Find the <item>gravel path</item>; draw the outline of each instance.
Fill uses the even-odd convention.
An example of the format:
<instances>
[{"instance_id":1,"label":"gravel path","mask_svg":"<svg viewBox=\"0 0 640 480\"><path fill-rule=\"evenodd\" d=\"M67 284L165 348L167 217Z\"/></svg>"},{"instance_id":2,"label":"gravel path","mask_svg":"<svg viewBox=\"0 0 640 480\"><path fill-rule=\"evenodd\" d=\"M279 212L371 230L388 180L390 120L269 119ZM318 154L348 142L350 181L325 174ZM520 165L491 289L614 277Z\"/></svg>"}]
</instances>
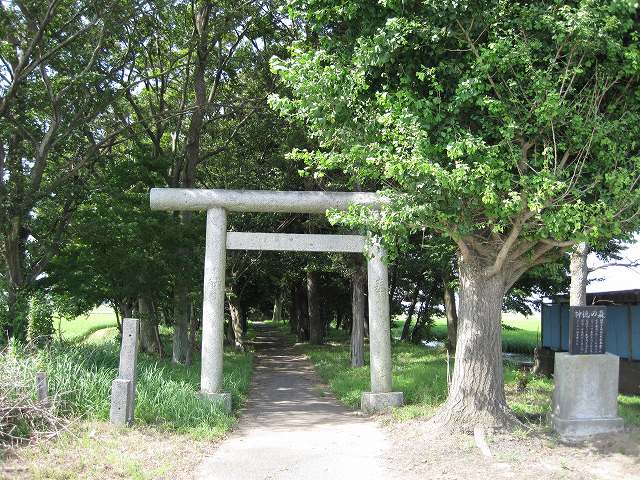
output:
<instances>
[{"instance_id":1,"label":"gravel path","mask_svg":"<svg viewBox=\"0 0 640 480\"><path fill-rule=\"evenodd\" d=\"M256 479L317 479L360 478L395 479L397 474L387 467L391 444L386 432L375 422L343 407L323 388L310 363L305 357L296 353L279 332L265 324L257 324L256 365L248 403L237 428L215 451L200 464L195 473L197 479L251 480Z\"/></svg>"}]
</instances>

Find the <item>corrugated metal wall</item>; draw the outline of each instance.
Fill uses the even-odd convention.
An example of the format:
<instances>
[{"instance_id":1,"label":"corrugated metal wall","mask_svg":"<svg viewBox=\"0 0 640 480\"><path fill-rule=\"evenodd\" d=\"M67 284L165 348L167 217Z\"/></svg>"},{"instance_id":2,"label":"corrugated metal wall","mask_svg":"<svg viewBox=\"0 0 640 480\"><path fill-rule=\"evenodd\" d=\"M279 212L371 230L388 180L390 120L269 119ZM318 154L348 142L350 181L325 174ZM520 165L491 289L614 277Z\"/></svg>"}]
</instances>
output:
<instances>
[{"instance_id":1,"label":"corrugated metal wall","mask_svg":"<svg viewBox=\"0 0 640 480\"><path fill-rule=\"evenodd\" d=\"M640 360L640 305L614 305L607 307L607 351L626 359ZM565 303L543 304L541 313L542 329L542 345L557 351L568 351L569 329L569 305Z\"/></svg>"}]
</instances>

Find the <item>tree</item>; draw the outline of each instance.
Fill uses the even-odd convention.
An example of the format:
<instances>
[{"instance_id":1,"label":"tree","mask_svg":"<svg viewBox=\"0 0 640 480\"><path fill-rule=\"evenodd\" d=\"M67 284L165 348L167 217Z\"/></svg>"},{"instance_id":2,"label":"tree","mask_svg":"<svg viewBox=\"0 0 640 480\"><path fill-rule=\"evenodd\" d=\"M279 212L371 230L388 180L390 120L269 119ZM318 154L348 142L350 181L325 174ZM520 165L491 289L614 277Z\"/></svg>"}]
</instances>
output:
<instances>
[{"instance_id":1,"label":"tree","mask_svg":"<svg viewBox=\"0 0 640 480\"><path fill-rule=\"evenodd\" d=\"M577 242L601 243L633 229L638 220L640 156L640 99L637 94L640 65L638 9L633 1L522 2L466 1L389 2L313 0L291 0L292 14L307 21L310 41L294 45L290 60L273 59L272 67L291 89L291 97L272 97L272 105L283 114L304 124L319 148L295 153L319 171L337 170L360 179L375 179L385 184L389 204L378 213L355 207L346 214L333 213L332 220L383 234L388 248L393 248L394 238L428 227L456 242L460 288L455 367L449 397L434 421L463 430L478 424L501 427L515 425L504 395L500 318L505 294L529 268L555 260Z\"/></svg>"},{"instance_id":2,"label":"tree","mask_svg":"<svg viewBox=\"0 0 640 480\"><path fill-rule=\"evenodd\" d=\"M106 157L120 134L115 103L122 92L124 72L131 67L131 44L136 35L135 24L140 15L140 9L126 1L48 0L43 2L2 2L0 9L0 246L6 265L7 309L1 327L6 335L24 338L24 311L35 282L45 271L54 254L61 246L63 233L73 213L82 199L81 188L95 164Z\"/></svg>"}]
</instances>

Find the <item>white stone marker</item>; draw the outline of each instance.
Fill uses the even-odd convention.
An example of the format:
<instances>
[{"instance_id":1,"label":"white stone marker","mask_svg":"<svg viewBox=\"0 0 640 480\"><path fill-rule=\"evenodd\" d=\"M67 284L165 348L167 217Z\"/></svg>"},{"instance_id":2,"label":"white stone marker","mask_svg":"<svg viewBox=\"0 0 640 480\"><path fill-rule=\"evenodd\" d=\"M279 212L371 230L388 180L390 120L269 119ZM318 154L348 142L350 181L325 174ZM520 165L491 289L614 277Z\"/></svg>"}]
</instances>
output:
<instances>
[{"instance_id":1,"label":"white stone marker","mask_svg":"<svg viewBox=\"0 0 640 480\"><path fill-rule=\"evenodd\" d=\"M553 397L553 410L551 416L553 427L563 438L576 440L598 434L616 432L623 429L623 421L618 415L617 395L618 397L619 357L610 353L591 355L572 355L566 352L556 352L555 357L555 385Z\"/></svg>"},{"instance_id":2,"label":"white stone marker","mask_svg":"<svg viewBox=\"0 0 640 480\"><path fill-rule=\"evenodd\" d=\"M389 306L388 269L384 261L385 253L378 239L374 239L369 251L370 257L368 261L368 296L369 318L370 364L371 392L363 392L361 400L361 410L366 413L373 413L383 411L403 404L403 392L392 392L392 378L390 324Z\"/></svg>"},{"instance_id":3,"label":"white stone marker","mask_svg":"<svg viewBox=\"0 0 640 480\"><path fill-rule=\"evenodd\" d=\"M129 318L124 318L122 322L122 340L120 353L118 378L112 382L111 402L110 419L112 423L122 425L131 425L134 419L135 401L135 394L137 375L137 360L139 328L139 319Z\"/></svg>"},{"instance_id":4,"label":"white stone marker","mask_svg":"<svg viewBox=\"0 0 640 480\"><path fill-rule=\"evenodd\" d=\"M206 238L205 253L202 322L202 342L201 393L208 398L220 403L227 412L231 411L231 397L230 393L223 392L223 352L224 330L224 304L226 260L226 211L218 206L207 210Z\"/></svg>"}]
</instances>

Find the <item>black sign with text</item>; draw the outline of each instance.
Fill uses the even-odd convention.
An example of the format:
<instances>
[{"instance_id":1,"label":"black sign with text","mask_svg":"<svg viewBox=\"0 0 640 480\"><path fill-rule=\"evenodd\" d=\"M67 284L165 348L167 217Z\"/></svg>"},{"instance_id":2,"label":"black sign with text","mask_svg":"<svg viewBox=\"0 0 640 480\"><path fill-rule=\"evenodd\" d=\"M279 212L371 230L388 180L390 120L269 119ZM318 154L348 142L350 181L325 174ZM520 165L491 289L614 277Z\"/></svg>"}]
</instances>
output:
<instances>
[{"instance_id":1,"label":"black sign with text","mask_svg":"<svg viewBox=\"0 0 640 480\"><path fill-rule=\"evenodd\" d=\"M578 307L570 307L569 342L569 354L604 354L606 349L607 310L605 306L580 306Z\"/></svg>"}]
</instances>

